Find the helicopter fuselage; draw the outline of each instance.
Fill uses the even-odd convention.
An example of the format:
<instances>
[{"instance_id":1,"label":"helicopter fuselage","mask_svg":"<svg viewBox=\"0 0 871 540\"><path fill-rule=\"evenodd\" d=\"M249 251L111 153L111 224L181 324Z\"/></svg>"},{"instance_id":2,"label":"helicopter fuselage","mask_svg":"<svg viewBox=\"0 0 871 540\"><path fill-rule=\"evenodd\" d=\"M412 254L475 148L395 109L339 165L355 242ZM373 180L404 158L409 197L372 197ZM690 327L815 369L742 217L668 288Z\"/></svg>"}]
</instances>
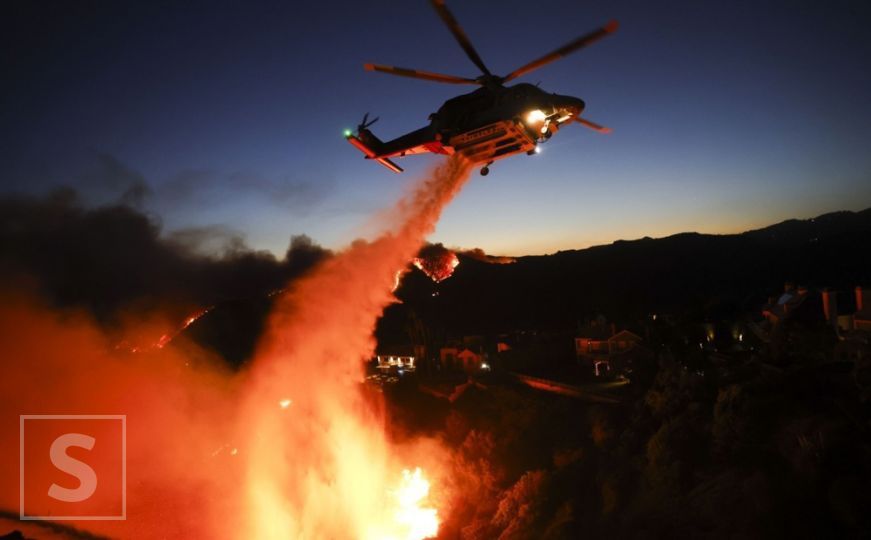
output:
<instances>
[{"instance_id":1,"label":"helicopter fuselage","mask_svg":"<svg viewBox=\"0 0 871 540\"><path fill-rule=\"evenodd\" d=\"M545 141L558 131L560 125L581 114L586 104L579 98L548 93L534 85L523 83L511 86L486 86L446 101L430 118L430 125L383 143L367 129L361 129L356 137L349 135L349 141L366 153L368 158L377 160L392 170L401 171L389 158L429 152L448 155L460 153L474 163L489 163L519 153L534 153L538 144Z\"/></svg>"},{"instance_id":2,"label":"helicopter fuselage","mask_svg":"<svg viewBox=\"0 0 871 540\"><path fill-rule=\"evenodd\" d=\"M555 115L564 116L568 114L580 115L584 107L584 102L578 98L548 93L531 84L523 83L509 87L480 88L472 92L458 96L447 101L430 117L432 127L445 138L496 122L515 118L523 119L529 111L539 110L549 117Z\"/></svg>"}]
</instances>

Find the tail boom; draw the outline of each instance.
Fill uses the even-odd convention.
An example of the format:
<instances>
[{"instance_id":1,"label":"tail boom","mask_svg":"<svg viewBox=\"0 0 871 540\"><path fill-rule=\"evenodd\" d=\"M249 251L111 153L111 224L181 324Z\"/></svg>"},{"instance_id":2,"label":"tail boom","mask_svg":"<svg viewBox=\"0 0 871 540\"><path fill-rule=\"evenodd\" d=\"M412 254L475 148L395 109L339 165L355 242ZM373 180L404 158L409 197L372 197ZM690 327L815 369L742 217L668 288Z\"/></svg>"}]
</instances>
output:
<instances>
[{"instance_id":1,"label":"tail boom","mask_svg":"<svg viewBox=\"0 0 871 540\"><path fill-rule=\"evenodd\" d=\"M345 138L355 147L365 154L366 159L373 159L390 170L396 173L400 173L404 170L386 157L379 157L379 154L355 135L349 135Z\"/></svg>"}]
</instances>

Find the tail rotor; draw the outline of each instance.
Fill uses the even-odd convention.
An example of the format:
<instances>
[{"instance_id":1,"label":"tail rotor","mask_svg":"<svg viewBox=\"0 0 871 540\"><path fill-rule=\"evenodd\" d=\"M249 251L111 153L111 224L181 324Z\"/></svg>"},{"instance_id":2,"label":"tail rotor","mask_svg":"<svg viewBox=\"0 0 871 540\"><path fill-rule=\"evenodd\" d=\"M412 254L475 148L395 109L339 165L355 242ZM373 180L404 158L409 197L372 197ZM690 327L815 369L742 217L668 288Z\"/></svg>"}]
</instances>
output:
<instances>
[{"instance_id":1,"label":"tail rotor","mask_svg":"<svg viewBox=\"0 0 871 540\"><path fill-rule=\"evenodd\" d=\"M379 120L379 117L376 117L371 120L368 120L369 114L367 111L364 116L361 122L357 128L358 133L368 129L368 128Z\"/></svg>"}]
</instances>

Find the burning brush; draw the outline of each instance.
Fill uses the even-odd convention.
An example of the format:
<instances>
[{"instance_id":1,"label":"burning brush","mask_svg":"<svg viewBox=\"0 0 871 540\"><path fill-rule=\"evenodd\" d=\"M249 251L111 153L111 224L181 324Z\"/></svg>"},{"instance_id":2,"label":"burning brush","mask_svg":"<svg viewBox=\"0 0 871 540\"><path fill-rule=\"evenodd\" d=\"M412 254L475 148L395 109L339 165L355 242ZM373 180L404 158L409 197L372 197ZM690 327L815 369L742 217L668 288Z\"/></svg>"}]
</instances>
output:
<instances>
[{"instance_id":1,"label":"burning brush","mask_svg":"<svg viewBox=\"0 0 871 540\"><path fill-rule=\"evenodd\" d=\"M439 283L450 277L460 262L456 254L441 244L429 244L420 250L418 257L414 258L412 262L417 268L423 272L436 283Z\"/></svg>"}]
</instances>

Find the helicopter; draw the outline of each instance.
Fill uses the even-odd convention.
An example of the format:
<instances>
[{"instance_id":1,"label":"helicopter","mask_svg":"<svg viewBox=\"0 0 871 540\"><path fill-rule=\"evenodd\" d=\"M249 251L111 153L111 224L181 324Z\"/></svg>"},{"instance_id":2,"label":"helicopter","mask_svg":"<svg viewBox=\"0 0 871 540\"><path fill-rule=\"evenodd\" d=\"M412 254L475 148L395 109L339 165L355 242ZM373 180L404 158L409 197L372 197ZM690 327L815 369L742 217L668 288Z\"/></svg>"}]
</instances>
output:
<instances>
[{"instance_id":1,"label":"helicopter","mask_svg":"<svg viewBox=\"0 0 871 540\"><path fill-rule=\"evenodd\" d=\"M479 174L486 176L491 165L497 160L521 153L533 155L540 151L540 144L551 138L565 124L575 122L601 133L610 133L610 129L581 117L586 104L580 98L545 92L536 85L521 83L510 86L504 84L595 42L617 30L618 22L614 20L519 68L504 76L495 75L486 66L463 29L442 0L430 0L433 6L467 56L482 73L476 79L371 63L364 64L365 70L443 83L479 85L478 90L449 99L429 118L430 124L389 141L382 141L369 129L379 118L369 119L369 113L365 114L355 133L350 130L344 131L345 138L366 156L398 174L404 170L390 159L424 153L451 155L458 153L474 164L483 164Z\"/></svg>"}]
</instances>

